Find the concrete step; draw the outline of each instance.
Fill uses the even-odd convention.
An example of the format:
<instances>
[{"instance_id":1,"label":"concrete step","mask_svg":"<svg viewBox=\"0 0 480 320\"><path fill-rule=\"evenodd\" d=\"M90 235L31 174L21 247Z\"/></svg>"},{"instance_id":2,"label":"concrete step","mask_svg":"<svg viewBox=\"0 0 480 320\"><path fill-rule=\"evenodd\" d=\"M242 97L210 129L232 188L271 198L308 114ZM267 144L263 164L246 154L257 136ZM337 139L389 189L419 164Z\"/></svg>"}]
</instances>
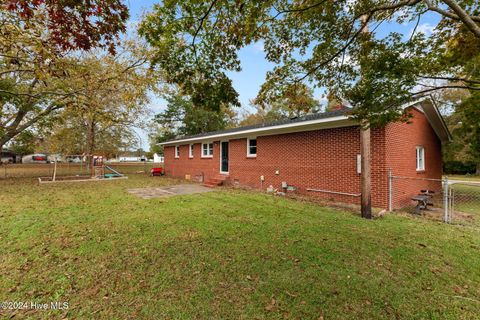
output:
<instances>
[{"instance_id":1,"label":"concrete step","mask_svg":"<svg viewBox=\"0 0 480 320\"><path fill-rule=\"evenodd\" d=\"M209 187L214 187L221 186L223 184L224 180L216 179L209 179L202 185Z\"/></svg>"},{"instance_id":2,"label":"concrete step","mask_svg":"<svg viewBox=\"0 0 480 320\"><path fill-rule=\"evenodd\" d=\"M208 182L207 182L203 184L203 186L211 188L214 188L220 186L221 184L214 183Z\"/></svg>"}]
</instances>

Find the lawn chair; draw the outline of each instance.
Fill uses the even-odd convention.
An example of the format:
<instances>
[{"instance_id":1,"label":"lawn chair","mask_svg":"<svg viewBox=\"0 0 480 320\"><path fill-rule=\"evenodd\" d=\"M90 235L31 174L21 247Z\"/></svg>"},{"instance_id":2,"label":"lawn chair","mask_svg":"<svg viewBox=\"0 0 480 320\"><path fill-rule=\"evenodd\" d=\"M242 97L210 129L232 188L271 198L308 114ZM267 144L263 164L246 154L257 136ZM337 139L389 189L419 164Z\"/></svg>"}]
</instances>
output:
<instances>
[{"instance_id":1,"label":"lawn chair","mask_svg":"<svg viewBox=\"0 0 480 320\"><path fill-rule=\"evenodd\" d=\"M420 190L422 191L418 195L411 198L412 200L417 201L417 204L415 208L415 214L421 215L423 210L428 210L428 206L433 206L433 204L430 200L435 192L430 190Z\"/></svg>"}]
</instances>

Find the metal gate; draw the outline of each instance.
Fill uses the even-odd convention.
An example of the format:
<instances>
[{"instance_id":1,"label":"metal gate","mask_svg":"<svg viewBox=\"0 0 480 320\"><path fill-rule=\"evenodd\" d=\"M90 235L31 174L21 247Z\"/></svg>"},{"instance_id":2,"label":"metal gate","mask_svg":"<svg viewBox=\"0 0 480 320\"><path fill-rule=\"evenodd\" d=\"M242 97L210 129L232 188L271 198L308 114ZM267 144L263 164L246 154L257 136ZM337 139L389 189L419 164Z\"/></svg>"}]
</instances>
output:
<instances>
[{"instance_id":1,"label":"metal gate","mask_svg":"<svg viewBox=\"0 0 480 320\"><path fill-rule=\"evenodd\" d=\"M451 180L449 185L450 217L450 221L451 223L454 216L456 220L461 221L476 220L480 218L480 182Z\"/></svg>"}]
</instances>

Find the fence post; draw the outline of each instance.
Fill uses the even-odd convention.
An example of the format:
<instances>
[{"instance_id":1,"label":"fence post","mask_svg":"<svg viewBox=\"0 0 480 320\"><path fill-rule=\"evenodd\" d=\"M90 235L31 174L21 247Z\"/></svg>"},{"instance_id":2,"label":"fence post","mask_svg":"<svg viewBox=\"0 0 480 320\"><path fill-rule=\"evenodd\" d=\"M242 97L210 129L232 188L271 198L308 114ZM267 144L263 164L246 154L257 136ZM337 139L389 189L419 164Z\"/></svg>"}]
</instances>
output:
<instances>
[{"instance_id":1,"label":"fence post","mask_svg":"<svg viewBox=\"0 0 480 320\"><path fill-rule=\"evenodd\" d=\"M444 209L444 222L447 223L449 222L449 188L448 177L445 177L444 181L443 182L444 186L443 187L443 191Z\"/></svg>"},{"instance_id":2,"label":"fence post","mask_svg":"<svg viewBox=\"0 0 480 320\"><path fill-rule=\"evenodd\" d=\"M392 171L393 170L389 169L388 176L388 211L391 212L392 212L393 208L393 180Z\"/></svg>"}]
</instances>

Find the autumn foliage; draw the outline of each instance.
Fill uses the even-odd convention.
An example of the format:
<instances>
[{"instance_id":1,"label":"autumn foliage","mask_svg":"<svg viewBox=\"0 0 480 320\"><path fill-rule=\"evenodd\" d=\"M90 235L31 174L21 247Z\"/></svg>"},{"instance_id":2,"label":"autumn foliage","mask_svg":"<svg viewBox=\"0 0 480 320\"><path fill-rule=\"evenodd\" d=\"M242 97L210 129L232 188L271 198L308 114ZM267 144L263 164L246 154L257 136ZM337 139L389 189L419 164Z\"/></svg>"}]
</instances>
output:
<instances>
[{"instance_id":1,"label":"autumn foliage","mask_svg":"<svg viewBox=\"0 0 480 320\"><path fill-rule=\"evenodd\" d=\"M49 36L51 41L58 45L59 49L65 51L73 49L89 50L94 47L101 47L106 48L113 54L115 49L116 40L119 34L125 31L125 23L129 16L127 7L122 0L7 0L3 5L4 9L15 12L21 17L26 20L33 18L39 8L44 8L48 15L48 20Z\"/></svg>"}]
</instances>

